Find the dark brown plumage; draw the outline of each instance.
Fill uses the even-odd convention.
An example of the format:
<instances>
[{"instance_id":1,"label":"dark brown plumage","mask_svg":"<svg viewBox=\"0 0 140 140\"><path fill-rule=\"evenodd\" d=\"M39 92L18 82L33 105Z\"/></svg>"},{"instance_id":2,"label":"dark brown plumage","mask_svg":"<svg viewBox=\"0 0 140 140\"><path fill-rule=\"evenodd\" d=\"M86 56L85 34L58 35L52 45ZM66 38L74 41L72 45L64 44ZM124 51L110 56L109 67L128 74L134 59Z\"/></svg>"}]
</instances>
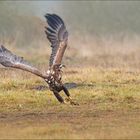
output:
<instances>
[{"instance_id":1,"label":"dark brown plumage","mask_svg":"<svg viewBox=\"0 0 140 140\"><path fill-rule=\"evenodd\" d=\"M46 76L36 68L31 65L25 60L24 61L23 57L20 57L15 55L6 48L5 47L1 45L0 48L0 62L3 66L8 67L9 67L15 68L27 71L32 73L43 78L46 78Z\"/></svg>"},{"instance_id":2,"label":"dark brown plumage","mask_svg":"<svg viewBox=\"0 0 140 140\"><path fill-rule=\"evenodd\" d=\"M64 23L62 19L56 15L55 14L49 15L51 14L46 14L47 24L48 22L49 27L46 27L46 32L45 30L48 40L50 41L52 49L52 53L51 53L49 66L51 67L52 65L56 65L57 63L57 65L61 64L62 58L65 50L67 46L68 35L68 31L67 31Z\"/></svg>"},{"instance_id":3,"label":"dark brown plumage","mask_svg":"<svg viewBox=\"0 0 140 140\"><path fill-rule=\"evenodd\" d=\"M48 25L49 26L44 28L46 28L45 32L49 41L50 41L52 49L52 52L50 56L49 67L49 68L46 74L44 74L36 68L28 63L28 62L21 57L18 56L14 54L2 45L0 47L0 64L1 64L6 67L10 67L19 69L30 72L44 79L48 84L50 89L54 94L58 101L62 103L65 103L64 99L60 96L59 92L63 90L65 94L66 94L68 98L67 99L70 103L76 105L76 104L71 98L69 92L62 82L61 80L62 78L62 73L61 69L63 65L61 64L64 53L67 46L68 36L68 32L66 29L66 27L63 21L60 17L55 14L46 14L45 16L47 20Z\"/></svg>"}]
</instances>

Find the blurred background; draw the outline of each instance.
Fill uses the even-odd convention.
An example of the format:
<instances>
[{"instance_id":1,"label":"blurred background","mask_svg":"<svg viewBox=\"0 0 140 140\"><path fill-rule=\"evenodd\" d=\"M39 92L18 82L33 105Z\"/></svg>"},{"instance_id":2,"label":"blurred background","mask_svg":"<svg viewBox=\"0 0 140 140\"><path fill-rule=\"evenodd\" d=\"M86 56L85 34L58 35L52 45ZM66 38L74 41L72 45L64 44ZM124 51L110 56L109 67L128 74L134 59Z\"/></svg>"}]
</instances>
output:
<instances>
[{"instance_id":1,"label":"blurred background","mask_svg":"<svg viewBox=\"0 0 140 140\"><path fill-rule=\"evenodd\" d=\"M47 13L55 13L61 16L64 20L66 24L67 28L69 32L69 46L67 50L65 55L64 62L67 65L80 67L81 66L87 66L107 68L119 68L140 69L140 54L139 56L140 48L140 1L87 1L45 1L25 1L27 2L19 1L0 1L0 44L4 45L8 48L20 55L24 56L31 61L39 65L43 65L48 62L49 56L51 49L49 46L50 45L48 41L44 32L44 27L48 25L45 21L44 15Z\"/></svg>"}]
</instances>

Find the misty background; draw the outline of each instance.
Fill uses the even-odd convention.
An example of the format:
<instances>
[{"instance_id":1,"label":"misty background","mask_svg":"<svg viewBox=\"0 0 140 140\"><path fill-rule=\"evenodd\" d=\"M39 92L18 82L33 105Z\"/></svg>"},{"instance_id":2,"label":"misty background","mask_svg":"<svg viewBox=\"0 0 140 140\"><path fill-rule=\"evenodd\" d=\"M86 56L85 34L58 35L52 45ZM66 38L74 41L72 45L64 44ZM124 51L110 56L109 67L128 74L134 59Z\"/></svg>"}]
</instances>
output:
<instances>
[{"instance_id":1,"label":"misty background","mask_svg":"<svg viewBox=\"0 0 140 140\"><path fill-rule=\"evenodd\" d=\"M9 46L13 48L19 48L24 49L45 47L47 52L47 47L49 43L44 32L44 28L47 24L45 21L44 15L47 13L55 13L61 16L64 20L67 26L70 35L69 40L69 54L67 51L67 56L69 59L73 56L78 59L84 59L86 64L88 62L91 64L103 66L111 66L118 65L123 66L127 64L133 67L139 67L140 65L139 49L140 45L140 2L136 1L87 1L47 1L25 1L27 2L19 1L0 1L0 43ZM68 60L73 62L77 60L75 60ZM49 47L48 48L48 52L50 52Z\"/></svg>"}]
</instances>

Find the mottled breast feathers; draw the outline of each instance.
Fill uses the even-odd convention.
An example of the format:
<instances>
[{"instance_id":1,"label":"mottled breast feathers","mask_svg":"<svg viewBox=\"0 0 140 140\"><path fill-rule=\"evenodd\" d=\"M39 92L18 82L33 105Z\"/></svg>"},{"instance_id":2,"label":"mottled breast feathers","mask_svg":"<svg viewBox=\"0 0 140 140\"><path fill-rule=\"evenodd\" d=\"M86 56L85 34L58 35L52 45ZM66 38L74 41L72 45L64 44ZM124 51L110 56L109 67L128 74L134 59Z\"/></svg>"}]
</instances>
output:
<instances>
[{"instance_id":1,"label":"mottled breast feathers","mask_svg":"<svg viewBox=\"0 0 140 140\"><path fill-rule=\"evenodd\" d=\"M46 28L46 32L45 30L48 40L50 41L52 49L52 52L50 57L49 66L51 67L53 65L61 64L61 63L63 56L64 53L67 46L68 36L68 31L66 29L65 25L63 21L60 17L55 14L46 14L45 16L47 20L48 25L49 26L44 28Z\"/></svg>"}]
</instances>

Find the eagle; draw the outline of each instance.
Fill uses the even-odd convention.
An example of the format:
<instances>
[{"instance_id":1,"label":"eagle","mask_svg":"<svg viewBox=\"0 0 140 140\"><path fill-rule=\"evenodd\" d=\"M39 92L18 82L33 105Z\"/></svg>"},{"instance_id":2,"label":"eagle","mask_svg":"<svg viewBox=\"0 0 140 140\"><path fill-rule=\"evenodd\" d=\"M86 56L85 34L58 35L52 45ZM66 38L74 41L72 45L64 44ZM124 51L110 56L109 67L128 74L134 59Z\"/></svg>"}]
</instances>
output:
<instances>
[{"instance_id":1,"label":"eagle","mask_svg":"<svg viewBox=\"0 0 140 140\"><path fill-rule=\"evenodd\" d=\"M46 26L45 28L45 32L48 39L51 45L52 50L49 61L49 67L45 74L30 64L25 60L21 57L14 54L12 52L2 45L0 47L0 64L6 67L9 67L23 70L31 73L44 79L47 83L49 87L49 88L53 93L57 99L60 103L69 103L73 105L78 105L78 103L74 102L70 95L69 91L68 90L64 85L62 82L62 67L64 67L63 63L62 65L62 60L63 56L68 44L68 32L67 30L64 22L58 15L54 14L46 14L45 17L48 24L47 28ZM62 91L66 94L67 98L64 100L60 94L61 90Z\"/></svg>"}]
</instances>

